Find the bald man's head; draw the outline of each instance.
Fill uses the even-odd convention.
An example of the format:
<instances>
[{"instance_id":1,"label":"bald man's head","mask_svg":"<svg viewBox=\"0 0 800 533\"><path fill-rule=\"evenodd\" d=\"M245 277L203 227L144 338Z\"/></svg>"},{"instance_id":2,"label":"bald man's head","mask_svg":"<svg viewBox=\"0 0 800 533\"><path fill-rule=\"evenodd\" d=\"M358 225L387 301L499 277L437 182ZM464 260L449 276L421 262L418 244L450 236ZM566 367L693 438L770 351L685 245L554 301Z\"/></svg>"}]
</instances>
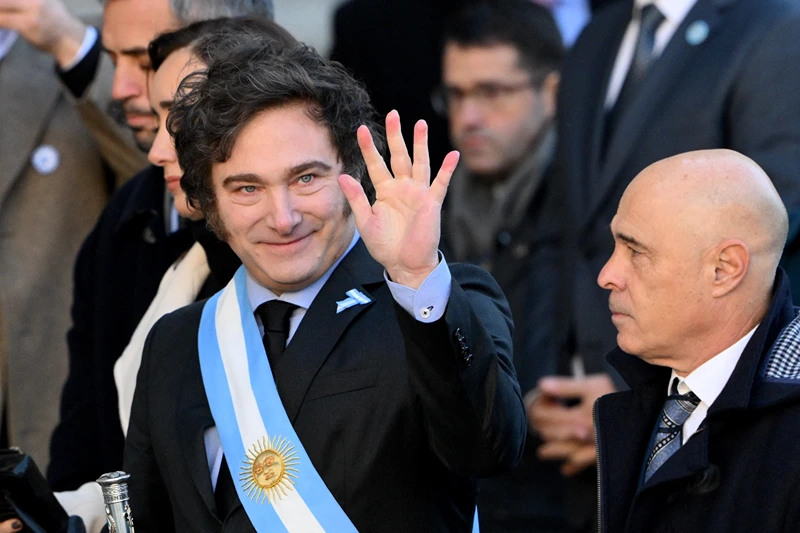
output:
<instances>
[{"instance_id":1,"label":"bald man's head","mask_svg":"<svg viewBox=\"0 0 800 533\"><path fill-rule=\"evenodd\" d=\"M611 291L610 304L620 347L651 362L668 366L687 373L732 344L759 322L768 306L775 272L788 230L787 213L772 183L756 163L742 155L728 150L709 150L686 153L657 162L640 173L626 189L611 227L616 242L615 251L598 278L598 283Z\"/></svg>"}]
</instances>

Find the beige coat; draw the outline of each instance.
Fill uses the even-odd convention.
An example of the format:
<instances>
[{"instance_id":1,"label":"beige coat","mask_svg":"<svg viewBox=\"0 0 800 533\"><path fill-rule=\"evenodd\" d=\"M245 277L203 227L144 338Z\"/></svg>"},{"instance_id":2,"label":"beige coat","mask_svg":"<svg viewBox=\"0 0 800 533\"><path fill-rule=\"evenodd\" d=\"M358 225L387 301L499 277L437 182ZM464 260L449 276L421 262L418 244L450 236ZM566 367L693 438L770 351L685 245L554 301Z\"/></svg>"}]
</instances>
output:
<instances>
[{"instance_id":1,"label":"beige coat","mask_svg":"<svg viewBox=\"0 0 800 533\"><path fill-rule=\"evenodd\" d=\"M59 401L68 366L66 335L70 322L69 311L72 299L72 272L77 251L107 201L110 188L102 165L101 152L80 117L95 108L89 98L75 105L67 99L54 71L52 58L37 51L20 38L0 64L0 406L7 413L10 444L18 446L33 456L42 471L47 467L50 435L58 420ZM110 165L126 178L135 166L122 145L103 133L107 125L95 123L92 130L99 139L110 140L102 152L118 156ZM110 78L107 72L99 74L92 91L110 93ZM56 165L51 156L56 153L59 157Z\"/></svg>"}]
</instances>

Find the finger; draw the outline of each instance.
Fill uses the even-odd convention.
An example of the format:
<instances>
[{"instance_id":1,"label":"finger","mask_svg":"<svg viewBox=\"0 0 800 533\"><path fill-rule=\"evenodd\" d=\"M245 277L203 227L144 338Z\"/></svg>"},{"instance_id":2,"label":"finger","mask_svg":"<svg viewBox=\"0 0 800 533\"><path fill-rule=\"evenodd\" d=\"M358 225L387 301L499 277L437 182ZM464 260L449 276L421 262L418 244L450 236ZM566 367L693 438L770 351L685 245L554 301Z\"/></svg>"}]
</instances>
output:
<instances>
[{"instance_id":1,"label":"finger","mask_svg":"<svg viewBox=\"0 0 800 533\"><path fill-rule=\"evenodd\" d=\"M531 418L538 424L546 424L559 423L568 418L575 418L574 409L563 405L559 399L541 395L532 405L530 411Z\"/></svg>"},{"instance_id":2,"label":"finger","mask_svg":"<svg viewBox=\"0 0 800 533\"><path fill-rule=\"evenodd\" d=\"M343 174L338 177L337 181L345 196L352 210L356 225L360 231L367 223L372 214L371 207L361 184L351 176L346 174Z\"/></svg>"},{"instance_id":3,"label":"finger","mask_svg":"<svg viewBox=\"0 0 800 533\"><path fill-rule=\"evenodd\" d=\"M593 445L591 446L585 445L575 450L566 462L562 466L561 470L563 474L570 477L578 474L587 468L596 464L596 449Z\"/></svg>"},{"instance_id":4,"label":"finger","mask_svg":"<svg viewBox=\"0 0 800 533\"><path fill-rule=\"evenodd\" d=\"M23 525L20 520L14 518L1 522L0 523L0 533L10 533L15 532L21 530Z\"/></svg>"},{"instance_id":5,"label":"finger","mask_svg":"<svg viewBox=\"0 0 800 533\"><path fill-rule=\"evenodd\" d=\"M585 441L592 436L591 420L586 421L583 413L573 408L565 408L556 403L551 406L536 406L529 415L529 421L543 440L579 439Z\"/></svg>"},{"instance_id":6,"label":"finger","mask_svg":"<svg viewBox=\"0 0 800 533\"><path fill-rule=\"evenodd\" d=\"M581 378L577 378L557 376L549 376L541 379L538 385L545 394L562 398L577 398L588 400L591 404L599 396L613 392L615 389L613 383L607 374L594 374Z\"/></svg>"},{"instance_id":7,"label":"finger","mask_svg":"<svg viewBox=\"0 0 800 533\"><path fill-rule=\"evenodd\" d=\"M420 182L430 186L430 176L431 176L428 146L428 128L427 123L423 120L419 120L416 124L414 130L413 160L412 175L412 179Z\"/></svg>"},{"instance_id":8,"label":"finger","mask_svg":"<svg viewBox=\"0 0 800 533\"><path fill-rule=\"evenodd\" d=\"M589 439L592 432L580 425L564 423L566 424L550 425L538 428L538 434L543 441L550 442L576 441L585 442Z\"/></svg>"},{"instance_id":9,"label":"finger","mask_svg":"<svg viewBox=\"0 0 800 533\"><path fill-rule=\"evenodd\" d=\"M29 21L27 16L24 14L14 10L5 10L0 7L0 28L8 29L13 31L20 32L25 28Z\"/></svg>"},{"instance_id":10,"label":"finger","mask_svg":"<svg viewBox=\"0 0 800 533\"><path fill-rule=\"evenodd\" d=\"M435 200L440 204L444 201L451 178L460 158L460 153L456 151L452 151L445 156L441 167L435 179L431 184L431 190Z\"/></svg>"},{"instance_id":11,"label":"finger","mask_svg":"<svg viewBox=\"0 0 800 533\"><path fill-rule=\"evenodd\" d=\"M368 128L362 125L357 129L357 138L360 149L368 170L369 176L373 184L377 187L378 184L383 182L392 178L383 158L375 146L372 136Z\"/></svg>"},{"instance_id":12,"label":"finger","mask_svg":"<svg viewBox=\"0 0 800 533\"><path fill-rule=\"evenodd\" d=\"M28 0L0 0L0 12L7 11L17 11L21 12L30 10L34 5Z\"/></svg>"},{"instance_id":13,"label":"finger","mask_svg":"<svg viewBox=\"0 0 800 533\"><path fill-rule=\"evenodd\" d=\"M550 376L541 379L538 385L542 393L554 397L565 399L582 398L585 392L586 387L586 383L584 379L559 376Z\"/></svg>"},{"instance_id":14,"label":"finger","mask_svg":"<svg viewBox=\"0 0 800 533\"><path fill-rule=\"evenodd\" d=\"M390 161L392 172L395 178L412 178L412 164L402 134L399 114L395 109L387 114L386 121L386 127L387 141L390 151Z\"/></svg>"},{"instance_id":15,"label":"finger","mask_svg":"<svg viewBox=\"0 0 800 533\"><path fill-rule=\"evenodd\" d=\"M537 451L537 456L543 460L567 460L577 449L581 447L581 443L570 441L564 441L566 442L546 443L540 446Z\"/></svg>"}]
</instances>

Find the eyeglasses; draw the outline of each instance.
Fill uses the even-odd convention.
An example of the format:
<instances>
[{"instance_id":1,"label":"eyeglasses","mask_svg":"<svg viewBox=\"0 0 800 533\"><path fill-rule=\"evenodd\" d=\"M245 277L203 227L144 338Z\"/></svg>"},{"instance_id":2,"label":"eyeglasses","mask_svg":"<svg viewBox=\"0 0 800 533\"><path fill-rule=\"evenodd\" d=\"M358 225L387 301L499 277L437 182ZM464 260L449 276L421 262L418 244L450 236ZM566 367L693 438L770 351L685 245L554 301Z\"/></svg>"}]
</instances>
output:
<instances>
[{"instance_id":1,"label":"eyeglasses","mask_svg":"<svg viewBox=\"0 0 800 533\"><path fill-rule=\"evenodd\" d=\"M448 113L457 109L470 97L476 105L485 110L493 110L502 107L512 95L535 86L534 80L529 79L515 84L487 83L480 84L469 90L465 90L455 87L439 86L432 91L431 102L434 110L440 115L447 118Z\"/></svg>"}]
</instances>

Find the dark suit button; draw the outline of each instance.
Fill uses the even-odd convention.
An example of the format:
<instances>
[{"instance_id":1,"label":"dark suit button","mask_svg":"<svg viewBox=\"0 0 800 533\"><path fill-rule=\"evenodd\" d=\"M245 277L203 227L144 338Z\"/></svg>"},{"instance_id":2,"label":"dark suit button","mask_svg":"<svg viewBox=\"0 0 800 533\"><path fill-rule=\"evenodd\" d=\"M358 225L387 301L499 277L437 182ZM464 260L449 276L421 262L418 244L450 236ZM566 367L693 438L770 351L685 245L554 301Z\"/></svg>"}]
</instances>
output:
<instances>
[{"instance_id":1,"label":"dark suit button","mask_svg":"<svg viewBox=\"0 0 800 533\"><path fill-rule=\"evenodd\" d=\"M496 242L500 247L505 248L509 246L512 242L512 237L509 231L505 230L501 230L496 237Z\"/></svg>"}]
</instances>

